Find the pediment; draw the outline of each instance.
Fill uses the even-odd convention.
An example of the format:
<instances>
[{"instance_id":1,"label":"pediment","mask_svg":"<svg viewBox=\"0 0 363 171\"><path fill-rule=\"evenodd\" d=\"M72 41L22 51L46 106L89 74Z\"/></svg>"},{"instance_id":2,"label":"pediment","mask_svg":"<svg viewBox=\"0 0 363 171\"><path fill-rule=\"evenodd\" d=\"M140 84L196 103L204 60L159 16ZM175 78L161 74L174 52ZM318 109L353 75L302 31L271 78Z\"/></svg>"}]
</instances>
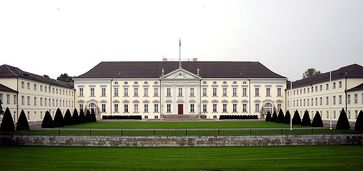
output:
<instances>
[{"instance_id":1,"label":"pediment","mask_svg":"<svg viewBox=\"0 0 363 171\"><path fill-rule=\"evenodd\" d=\"M161 79L172 80L186 80L201 79L201 77L181 68L180 68L178 69L177 69L161 77Z\"/></svg>"}]
</instances>

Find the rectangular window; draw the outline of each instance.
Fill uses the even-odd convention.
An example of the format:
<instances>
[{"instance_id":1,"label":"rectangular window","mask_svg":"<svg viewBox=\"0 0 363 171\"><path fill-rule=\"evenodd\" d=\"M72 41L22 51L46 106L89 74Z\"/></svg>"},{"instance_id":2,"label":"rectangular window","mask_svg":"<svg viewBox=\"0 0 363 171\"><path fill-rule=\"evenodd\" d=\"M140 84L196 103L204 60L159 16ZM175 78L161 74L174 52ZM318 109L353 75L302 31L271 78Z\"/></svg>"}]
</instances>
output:
<instances>
[{"instance_id":1,"label":"rectangular window","mask_svg":"<svg viewBox=\"0 0 363 171\"><path fill-rule=\"evenodd\" d=\"M34 97L34 106L38 105L37 104L37 99L38 98Z\"/></svg>"},{"instance_id":2,"label":"rectangular window","mask_svg":"<svg viewBox=\"0 0 363 171\"><path fill-rule=\"evenodd\" d=\"M322 91L322 85L320 85L320 91Z\"/></svg>"},{"instance_id":3,"label":"rectangular window","mask_svg":"<svg viewBox=\"0 0 363 171\"><path fill-rule=\"evenodd\" d=\"M277 88L277 96L280 96L278 97L282 96L281 92L281 88ZM308 90L309 90L309 89L308 88Z\"/></svg>"},{"instance_id":4,"label":"rectangular window","mask_svg":"<svg viewBox=\"0 0 363 171\"><path fill-rule=\"evenodd\" d=\"M194 97L194 88L190 88L190 96L193 97Z\"/></svg>"},{"instance_id":5,"label":"rectangular window","mask_svg":"<svg viewBox=\"0 0 363 171\"><path fill-rule=\"evenodd\" d=\"M167 97L171 97L171 88L167 88L167 94L166 92L167 96Z\"/></svg>"},{"instance_id":6,"label":"rectangular window","mask_svg":"<svg viewBox=\"0 0 363 171\"><path fill-rule=\"evenodd\" d=\"M347 95L347 104L350 104L351 100L351 96L349 95Z\"/></svg>"},{"instance_id":7,"label":"rectangular window","mask_svg":"<svg viewBox=\"0 0 363 171\"><path fill-rule=\"evenodd\" d=\"M339 95L339 104L342 104L342 95Z\"/></svg>"},{"instance_id":8,"label":"rectangular window","mask_svg":"<svg viewBox=\"0 0 363 171\"><path fill-rule=\"evenodd\" d=\"M319 105L318 104L318 98L315 98L315 106Z\"/></svg>"},{"instance_id":9,"label":"rectangular window","mask_svg":"<svg viewBox=\"0 0 363 171\"><path fill-rule=\"evenodd\" d=\"M38 90L37 89L37 84L34 84L34 91Z\"/></svg>"},{"instance_id":10,"label":"rectangular window","mask_svg":"<svg viewBox=\"0 0 363 171\"><path fill-rule=\"evenodd\" d=\"M245 102L242 107L242 112L247 112L247 104Z\"/></svg>"},{"instance_id":11,"label":"rectangular window","mask_svg":"<svg viewBox=\"0 0 363 171\"><path fill-rule=\"evenodd\" d=\"M329 97L327 95L326 100L326 105L329 105Z\"/></svg>"},{"instance_id":12,"label":"rectangular window","mask_svg":"<svg viewBox=\"0 0 363 171\"><path fill-rule=\"evenodd\" d=\"M40 106L43 106L43 99L44 98L40 97Z\"/></svg>"},{"instance_id":13,"label":"rectangular window","mask_svg":"<svg viewBox=\"0 0 363 171\"><path fill-rule=\"evenodd\" d=\"M281 104L277 104L277 111L280 111L282 106Z\"/></svg>"},{"instance_id":14,"label":"rectangular window","mask_svg":"<svg viewBox=\"0 0 363 171\"><path fill-rule=\"evenodd\" d=\"M11 95L7 94L7 104L10 104L10 96Z\"/></svg>"},{"instance_id":15,"label":"rectangular window","mask_svg":"<svg viewBox=\"0 0 363 171\"><path fill-rule=\"evenodd\" d=\"M106 88L102 88L101 91L101 96L104 97L106 96Z\"/></svg>"},{"instance_id":16,"label":"rectangular window","mask_svg":"<svg viewBox=\"0 0 363 171\"><path fill-rule=\"evenodd\" d=\"M84 108L83 104L79 104L79 109L82 110L83 110L83 106Z\"/></svg>"},{"instance_id":17,"label":"rectangular window","mask_svg":"<svg viewBox=\"0 0 363 171\"><path fill-rule=\"evenodd\" d=\"M203 88L202 92L203 90L202 95L204 97L208 96L207 95L207 88Z\"/></svg>"},{"instance_id":18,"label":"rectangular window","mask_svg":"<svg viewBox=\"0 0 363 171\"><path fill-rule=\"evenodd\" d=\"M333 82L333 89L337 88L336 87L336 82Z\"/></svg>"},{"instance_id":19,"label":"rectangular window","mask_svg":"<svg viewBox=\"0 0 363 171\"><path fill-rule=\"evenodd\" d=\"M258 97L259 95L259 88L255 88L255 96Z\"/></svg>"},{"instance_id":20,"label":"rectangular window","mask_svg":"<svg viewBox=\"0 0 363 171\"><path fill-rule=\"evenodd\" d=\"M171 104L167 104L167 113L171 113Z\"/></svg>"},{"instance_id":21,"label":"rectangular window","mask_svg":"<svg viewBox=\"0 0 363 171\"><path fill-rule=\"evenodd\" d=\"M93 97L95 96L94 89L95 88L90 88L90 96Z\"/></svg>"},{"instance_id":22,"label":"rectangular window","mask_svg":"<svg viewBox=\"0 0 363 171\"><path fill-rule=\"evenodd\" d=\"M190 113L194 113L195 112L194 105L195 104L190 104Z\"/></svg>"},{"instance_id":23,"label":"rectangular window","mask_svg":"<svg viewBox=\"0 0 363 171\"><path fill-rule=\"evenodd\" d=\"M203 113L207 113L207 104L203 104Z\"/></svg>"},{"instance_id":24,"label":"rectangular window","mask_svg":"<svg viewBox=\"0 0 363 171\"><path fill-rule=\"evenodd\" d=\"M134 113L138 113L139 112L138 108L138 104L134 104Z\"/></svg>"},{"instance_id":25,"label":"rectangular window","mask_svg":"<svg viewBox=\"0 0 363 171\"><path fill-rule=\"evenodd\" d=\"M270 88L266 88L266 96L269 97L271 96L270 92Z\"/></svg>"},{"instance_id":26,"label":"rectangular window","mask_svg":"<svg viewBox=\"0 0 363 171\"><path fill-rule=\"evenodd\" d=\"M83 88L79 88L79 96L82 97L83 97Z\"/></svg>"},{"instance_id":27,"label":"rectangular window","mask_svg":"<svg viewBox=\"0 0 363 171\"><path fill-rule=\"evenodd\" d=\"M134 97L138 97L138 88L134 88Z\"/></svg>"},{"instance_id":28,"label":"rectangular window","mask_svg":"<svg viewBox=\"0 0 363 171\"><path fill-rule=\"evenodd\" d=\"M318 90L318 86L315 86L315 92L319 91Z\"/></svg>"},{"instance_id":29,"label":"rectangular window","mask_svg":"<svg viewBox=\"0 0 363 171\"><path fill-rule=\"evenodd\" d=\"M117 97L118 97L118 92L119 94L118 90L118 87L114 87L114 96Z\"/></svg>"},{"instance_id":30,"label":"rectangular window","mask_svg":"<svg viewBox=\"0 0 363 171\"><path fill-rule=\"evenodd\" d=\"M27 96L27 105L30 105L30 96Z\"/></svg>"},{"instance_id":31,"label":"rectangular window","mask_svg":"<svg viewBox=\"0 0 363 171\"><path fill-rule=\"evenodd\" d=\"M358 104L358 94L354 94L354 104Z\"/></svg>"},{"instance_id":32,"label":"rectangular window","mask_svg":"<svg viewBox=\"0 0 363 171\"><path fill-rule=\"evenodd\" d=\"M183 96L183 88L178 88L178 96L181 97Z\"/></svg>"},{"instance_id":33,"label":"rectangular window","mask_svg":"<svg viewBox=\"0 0 363 171\"><path fill-rule=\"evenodd\" d=\"M217 111L217 104L213 104L213 112L216 113Z\"/></svg>"},{"instance_id":34,"label":"rectangular window","mask_svg":"<svg viewBox=\"0 0 363 171\"><path fill-rule=\"evenodd\" d=\"M242 88L242 96L245 97L247 96L247 88Z\"/></svg>"},{"instance_id":35,"label":"rectangular window","mask_svg":"<svg viewBox=\"0 0 363 171\"><path fill-rule=\"evenodd\" d=\"M314 104L314 100L315 99L311 98L311 106L315 105Z\"/></svg>"},{"instance_id":36,"label":"rectangular window","mask_svg":"<svg viewBox=\"0 0 363 171\"><path fill-rule=\"evenodd\" d=\"M226 113L227 111L227 104L223 104L223 111L221 112Z\"/></svg>"},{"instance_id":37,"label":"rectangular window","mask_svg":"<svg viewBox=\"0 0 363 171\"><path fill-rule=\"evenodd\" d=\"M14 95L14 104L17 104L17 95Z\"/></svg>"},{"instance_id":38,"label":"rectangular window","mask_svg":"<svg viewBox=\"0 0 363 171\"><path fill-rule=\"evenodd\" d=\"M114 105L114 112L117 113L118 113L118 104L116 102Z\"/></svg>"},{"instance_id":39,"label":"rectangular window","mask_svg":"<svg viewBox=\"0 0 363 171\"><path fill-rule=\"evenodd\" d=\"M339 88L342 88L342 81L339 81Z\"/></svg>"},{"instance_id":40,"label":"rectangular window","mask_svg":"<svg viewBox=\"0 0 363 171\"><path fill-rule=\"evenodd\" d=\"M21 84L21 88L23 88L24 90L25 86L25 84L22 80Z\"/></svg>"},{"instance_id":41,"label":"rectangular window","mask_svg":"<svg viewBox=\"0 0 363 171\"><path fill-rule=\"evenodd\" d=\"M223 96L227 96L227 88L223 88Z\"/></svg>"},{"instance_id":42,"label":"rectangular window","mask_svg":"<svg viewBox=\"0 0 363 171\"><path fill-rule=\"evenodd\" d=\"M232 96L235 97L237 96L237 88L233 88L232 91Z\"/></svg>"},{"instance_id":43,"label":"rectangular window","mask_svg":"<svg viewBox=\"0 0 363 171\"><path fill-rule=\"evenodd\" d=\"M329 90L329 84L326 84L326 90Z\"/></svg>"},{"instance_id":44,"label":"rectangular window","mask_svg":"<svg viewBox=\"0 0 363 171\"><path fill-rule=\"evenodd\" d=\"M235 112L236 114L237 110L237 104L233 104L233 112Z\"/></svg>"},{"instance_id":45,"label":"rectangular window","mask_svg":"<svg viewBox=\"0 0 363 171\"><path fill-rule=\"evenodd\" d=\"M159 105L158 104L154 104L154 113L158 113L159 111Z\"/></svg>"},{"instance_id":46,"label":"rectangular window","mask_svg":"<svg viewBox=\"0 0 363 171\"><path fill-rule=\"evenodd\" d=\"M124 104L124 113L128 113L129 112L128 105L129 104Z\"/></svg>"},{"instance_id":47,"label":"rectangular window","mask_svg":"<svg viewBox=\"0 0 363 171\"><path fill-rule=\"evenodd\" d=\"M42 93L43 89L43 86L41 84L40 86L40 90Z\"/></svg>"},{"instance_id":48,"label":"rectangular window","mask_svg":"<svg viewBox=\"0 0 363 171\"><path fill-rule=\"evenodd\" d=\"M148 104L144 104L144 113L148 113Z\"/></svg>"},{"instance_id":49,"label":"rectangular window","mask_svg":"<svg viewBox=\"0 0 363 171\"><path fill-rule=\"evenodd\" d=\"M124 88L124 97L128 97L128 88Z\"/></svg>"},{"instance_id":50,"label":"rectangular window","mask_svg":"<svg viewBox=\"0 0 363 171\"><path fill-rule=\"evenodd\" d=\"M322 105L322 97L320 97L320 105Z\"/></svg>"},{"instance_id":51,"label":"rectangular window","mask_svg":"<svg viewBox=\"0 0 363 171\"><path fill-rule=\"evenodd\" d=\"M213 88L213 97L217 96L217 88Z\"/></svg>"},{"instance_id":52,"label":"rectangular window","mask_svg":"<svg viewBox=\"0 0 363 171\"><path fill-rule=\"evenodd\" d=\"M333 105L336 105L336 96L333 96Z\"/></svg>"},{"instance_id":53,"label":"rectangular window","mask_svg":"<svg viewBox=\"0 0 363 171\"><path fill-rule=\"evenodd\" d=\"M21 104L24 105L25 105L25 97L23 96L21 96Z\"/></svg>"},{"instance_id":54,"label":"rectangular window","mask_svg":"<svg viewBox=\"0 0 363 171\"><path fill-rule=\"evenodd\" d=\"M256 114L258 112L260 112L259 105L257 102L255 105L255 110Z\"/></svg>"},{"instance_id":55,"label":"rectangular window","mask_svg":"<svg viewBox=\"0 0 363 171\"><path fill-rule=\"evenodd\" d=\"M154 88L154 97L158 97L159 96L159 92L158 94L159 91L158 88Z\"/></svg>"},{"instance_id":56,"label":"rectangular window","mask_svg":"<svg viewBox=\"0 0 363 171\"><path fill-rule=\"evenodd\" d=\"M148 97L148 88L144 88L144 97Z\"/></svg>"},{"instance_id":57,"label":"rectangular window","mask_svg":"<svg viewBox=\"0 0 363 171\"><path fill-rule=\"evenodd\" d=\"M351 111L349 110L347 111L348 117L348 119L351 119Z\"/></svg>"},{"instance_id":58,"label":"rectangular window","mask_svg":"<svg viewBox=\"0 0 363 171\"><path fill-rule=\"evenodd\" d=\"M106 111L106 104L101 104L101 109L102 113L105 113Z\"/></svg>"},{"instance_id":59,"label":"rectangular window","mask_svg":"<svg viewBox=\"0 0 363 171\"><path fill-rule=\"evenodd\" d=\"M28 81L27 85L27 89L30 89L30 83Z\"/></svg>"}]
</instances>

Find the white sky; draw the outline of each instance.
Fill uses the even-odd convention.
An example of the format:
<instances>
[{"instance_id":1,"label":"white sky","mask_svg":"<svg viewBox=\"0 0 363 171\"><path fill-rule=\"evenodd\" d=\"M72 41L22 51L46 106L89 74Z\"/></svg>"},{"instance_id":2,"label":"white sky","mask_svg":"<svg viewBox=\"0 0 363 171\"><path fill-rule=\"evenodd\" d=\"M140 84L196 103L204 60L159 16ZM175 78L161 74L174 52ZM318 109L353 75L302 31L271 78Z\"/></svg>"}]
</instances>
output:
<instances>
[{"instance_id":1,"label":"white sky","mask_svg":"<svg viewBox=\"0 0 363 171\"><path fill-rule=\"evenodd\" d=\"M75 77L87 71L101 61L162 60L163 56L170 58L178 58L178 38L182 39L182 58L195 58L201 61L209 60L258 61L277 73L294 80L301 78L304 71L309 67L314 67L324 72L354 63L363 65L363 0L255 0L245 1L239 0L233 1L191 0L171 1L150 0L114 1L108 0L90 1L62 0L56 1L46 0L40 1L34 0L30 1L4 0L0 2L0 64L10 64L32 73L49 75L54 78L65 72Z\"/></svg>"}]
</instances>

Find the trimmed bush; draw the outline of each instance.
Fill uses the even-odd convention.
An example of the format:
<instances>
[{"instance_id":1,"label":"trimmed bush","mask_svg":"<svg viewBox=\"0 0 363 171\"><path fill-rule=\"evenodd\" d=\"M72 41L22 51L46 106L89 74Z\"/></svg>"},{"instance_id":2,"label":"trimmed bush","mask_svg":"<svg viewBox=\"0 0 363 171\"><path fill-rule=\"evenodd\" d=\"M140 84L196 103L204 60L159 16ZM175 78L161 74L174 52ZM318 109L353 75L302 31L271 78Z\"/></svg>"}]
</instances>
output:
<instances>
[{"instance_id":1,"label":"trimmed bush","mask_svg":"<svg viewBox=\"0 0 363 171\"><path fill-rule=\"evenodd\" d=\"M304 126L311 126L311 122L309 114L310 113L306 110L305 110L302 121L301 125Z\"/></svg>"},{"instance_id":2,"label":"trimmed bush","mask_svg":"<svg viewBox=\"0 0 363 171\"><path fill-rule=\"evenodd\" d=\"M92 110L91 108L91 121L93 122L97 122L96 115L93 108Z\"/></svg>"},{"instance_id":3,"label":"trimmed bush","mask_svg":"<svg viewBox=\"0 0 363 171\"><path fill-rule=\"evenodd\" d=\"M140 120L142 119L141 115L104 115L103 114L102 119L108 120L106 119L112 119L110 120L115 119L119 119L134 120Z\"/></svg>"},{"instance_id":4,"label":"trimmed bush","mask_svg":"<svg viewBox=\"0 0 363 171\"><path fill-rule=\"evenodd\" d=\"M355 127L355 131L361 131L359 132L363 131L363 111L361 110L358 115L356 120Z\"/></svg>"},{"instance_id":5,"label":"trimmed bush","mask_svg":"<svg viewBox=\"0 0 363 171\"><path fill-rule=\"evenodd\" d=\"M43 119L42 124L42 128L54 128L54 123L52 118L49 112L50 111L46 111L46 113Z\"/></svg>"},{"instance_id":6,"label":"trimmed bush","mask_svg":"<svg viewBox=\"0 0 363 171\"><path fill-rule=\"evenodd\" d=\"M292 122L293 125L301 125L301 118L298 111L296 110L293 117Z\"/></svg>"},{"instance_id":7,"label":"trimmed bush","mask_svg":"<svg viewBox=\"0 0 363 171\"><path fill-rule=\"evenodd\" d=\"M72 116L68 108L64 116L64 120L62 121L64 121L64 125L73 125L73 121Z\"/></svg>"},{"instance_id":8,"label":"trimmed bush","mask_svg":"<svg viewBox=\"0 0 363 171\"><path fill-rule=\"evenodd\" d=\"M220 119L219 117L220 120L229 119L258 119L258 116L256 115L220 115Z\"/></svg>"},{"instance_id":9,"label":"trimmed bush","mask_svg":"<svg viewBox=\"0 0 363 171\"><path fill-rule=\"evenodd\" d=\"M277 116L276 111L274 111L272 117L271 121L273 122L277 122Z\"/></svg>"},{"instance_id":10,"label":"trimmed bush","mask_svg":"<svg viewBox=\"0 0 363 171\"><path fill-rule=\"evenodd\" d=\"M350 125L345 111L346 110L342 109L337 123L336 128L337 129L345 130L350 129Z\"/></svg>"},{"instance_id":11,"label":"trimmed bush","mask_svg":"<svg viewBox=\"0 0 363 171\"><path fill-rule=\"evenodd\" d=\"M272 121L272 119L270 111L268 111L266 115L265 121Z\"/></svg>"},{"instance_id":12,"label":"trimmed bush","mask_svg":"<svg viewBox=\"0 0 363 171\"><path fill-rule=\"evenodd\" d=\"M291 116L289 111L286 111L285 117L284 118L284 122L282 123L289 124L290 124L290 120Z\"/></svg>"},{"instance_id":13,"label":"trimmed bush","mask_svg":"<svg viewBox=\"0 0 363 171\"><path fill-rule=\"evenodd\" d=\"M87 109L85 117L86 118L86 122L92 122L92 120L91 115L89 110Z\"/></svg>"},{"instance_id":14,"label":"trimmed bush","mask_svg":"<svg viewBox=\"0 0 363 171\"><path fill-rule=\"evenodd\" d=\"M10 132L14 132L15 130L14 122L10 111L7 107L4 113L1 125L1 130L3 131Z\"/></svg>"},{"instance_id":15,"label":"trimmed bush","mask_svg":"<svg viewBox=\"0 0 363 171\"><path fill-rule=\"evenodd\" d=\"M314 127L323 127L324 126L323 123L322 119L319 112L317 111L313 119L311 126Z\"/></svg>"},{"instance_id":16,"label":"trimmed bush","mask_svg":"<svg viewBox=\"0 0 363 171\"><path fill-rule=\"evenodd\" d=\"M77 109L74 109L73 116L72 115L73 123L74 124L79 124L80 123L80 119L79 118Z\"/></svg>"},{"instance_id":17,"label":"trimmed bush","mask_svg":"<svg viewBox=\"0 0 363 171\"><path fill-rule=\"evenodd\" d=\"M86 118L84 114L83 109L80 110L79 119L79 123L86 123Z\"/></svg>"},{"instance_id":18,"label":"trimmed bush","mask_svg":"<svg viewBox=\"0 0 363 171\"><path fill-rule=\"evenodd\" d=\"M282 109L280 109L277 119L277 122L280 123L284 123L284 115Z\"/></svg>"},{"instance_id":19,"label":"trimmed bush","mask_svg":"<svg viewBox=\"0 0 363 171\"><path fill-rule=\"evenodd\" d=\"M62 114L61 110L58 108L55 115L54 122L54 126L57 127L64 127L63 115Z\"/></svg>"},{"instance_id":20,"label":"trimmed bush","mask_svg":"<svg viewBox=\"0 0 363 171\"><path fill-rule=\"evenodd\" d=\"M16 130L29 130L29 126L27 118L24 111L22 110L19 117L16 128Z\"/></svg>"}]
</instances>

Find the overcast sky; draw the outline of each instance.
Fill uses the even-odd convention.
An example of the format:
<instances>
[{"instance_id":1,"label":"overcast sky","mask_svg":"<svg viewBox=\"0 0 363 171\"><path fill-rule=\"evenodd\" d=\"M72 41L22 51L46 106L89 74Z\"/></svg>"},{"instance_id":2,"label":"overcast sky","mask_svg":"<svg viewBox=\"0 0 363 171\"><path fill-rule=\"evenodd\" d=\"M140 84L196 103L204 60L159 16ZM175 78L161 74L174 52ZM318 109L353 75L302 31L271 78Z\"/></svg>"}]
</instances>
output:
<instances>
[{"instance_id":1,"label":"overcast sky","mask_svg":"<svg viewBox=\"0 0 363 171\"><path fill-rule=\"evenodd\" d=\"M237 1L187 0L175 1L169 0L161 1L149 0L111 1L107 0L93 1L60 0L28 1L9 0L0 2L0 64L9 64L37 74L47 74L54 78L65 72L75 77L87 71L101 61L135 61L148 60L157 61L163 58L178 58L178 38L182 40L182 58L197 58L201 61L211 60L242 61L258 61L277 73L293 80L300 79L307 68L313 67L324 72L354 63L363 65L363 0L263 0Z\"/></svg>"}]
</instances>

